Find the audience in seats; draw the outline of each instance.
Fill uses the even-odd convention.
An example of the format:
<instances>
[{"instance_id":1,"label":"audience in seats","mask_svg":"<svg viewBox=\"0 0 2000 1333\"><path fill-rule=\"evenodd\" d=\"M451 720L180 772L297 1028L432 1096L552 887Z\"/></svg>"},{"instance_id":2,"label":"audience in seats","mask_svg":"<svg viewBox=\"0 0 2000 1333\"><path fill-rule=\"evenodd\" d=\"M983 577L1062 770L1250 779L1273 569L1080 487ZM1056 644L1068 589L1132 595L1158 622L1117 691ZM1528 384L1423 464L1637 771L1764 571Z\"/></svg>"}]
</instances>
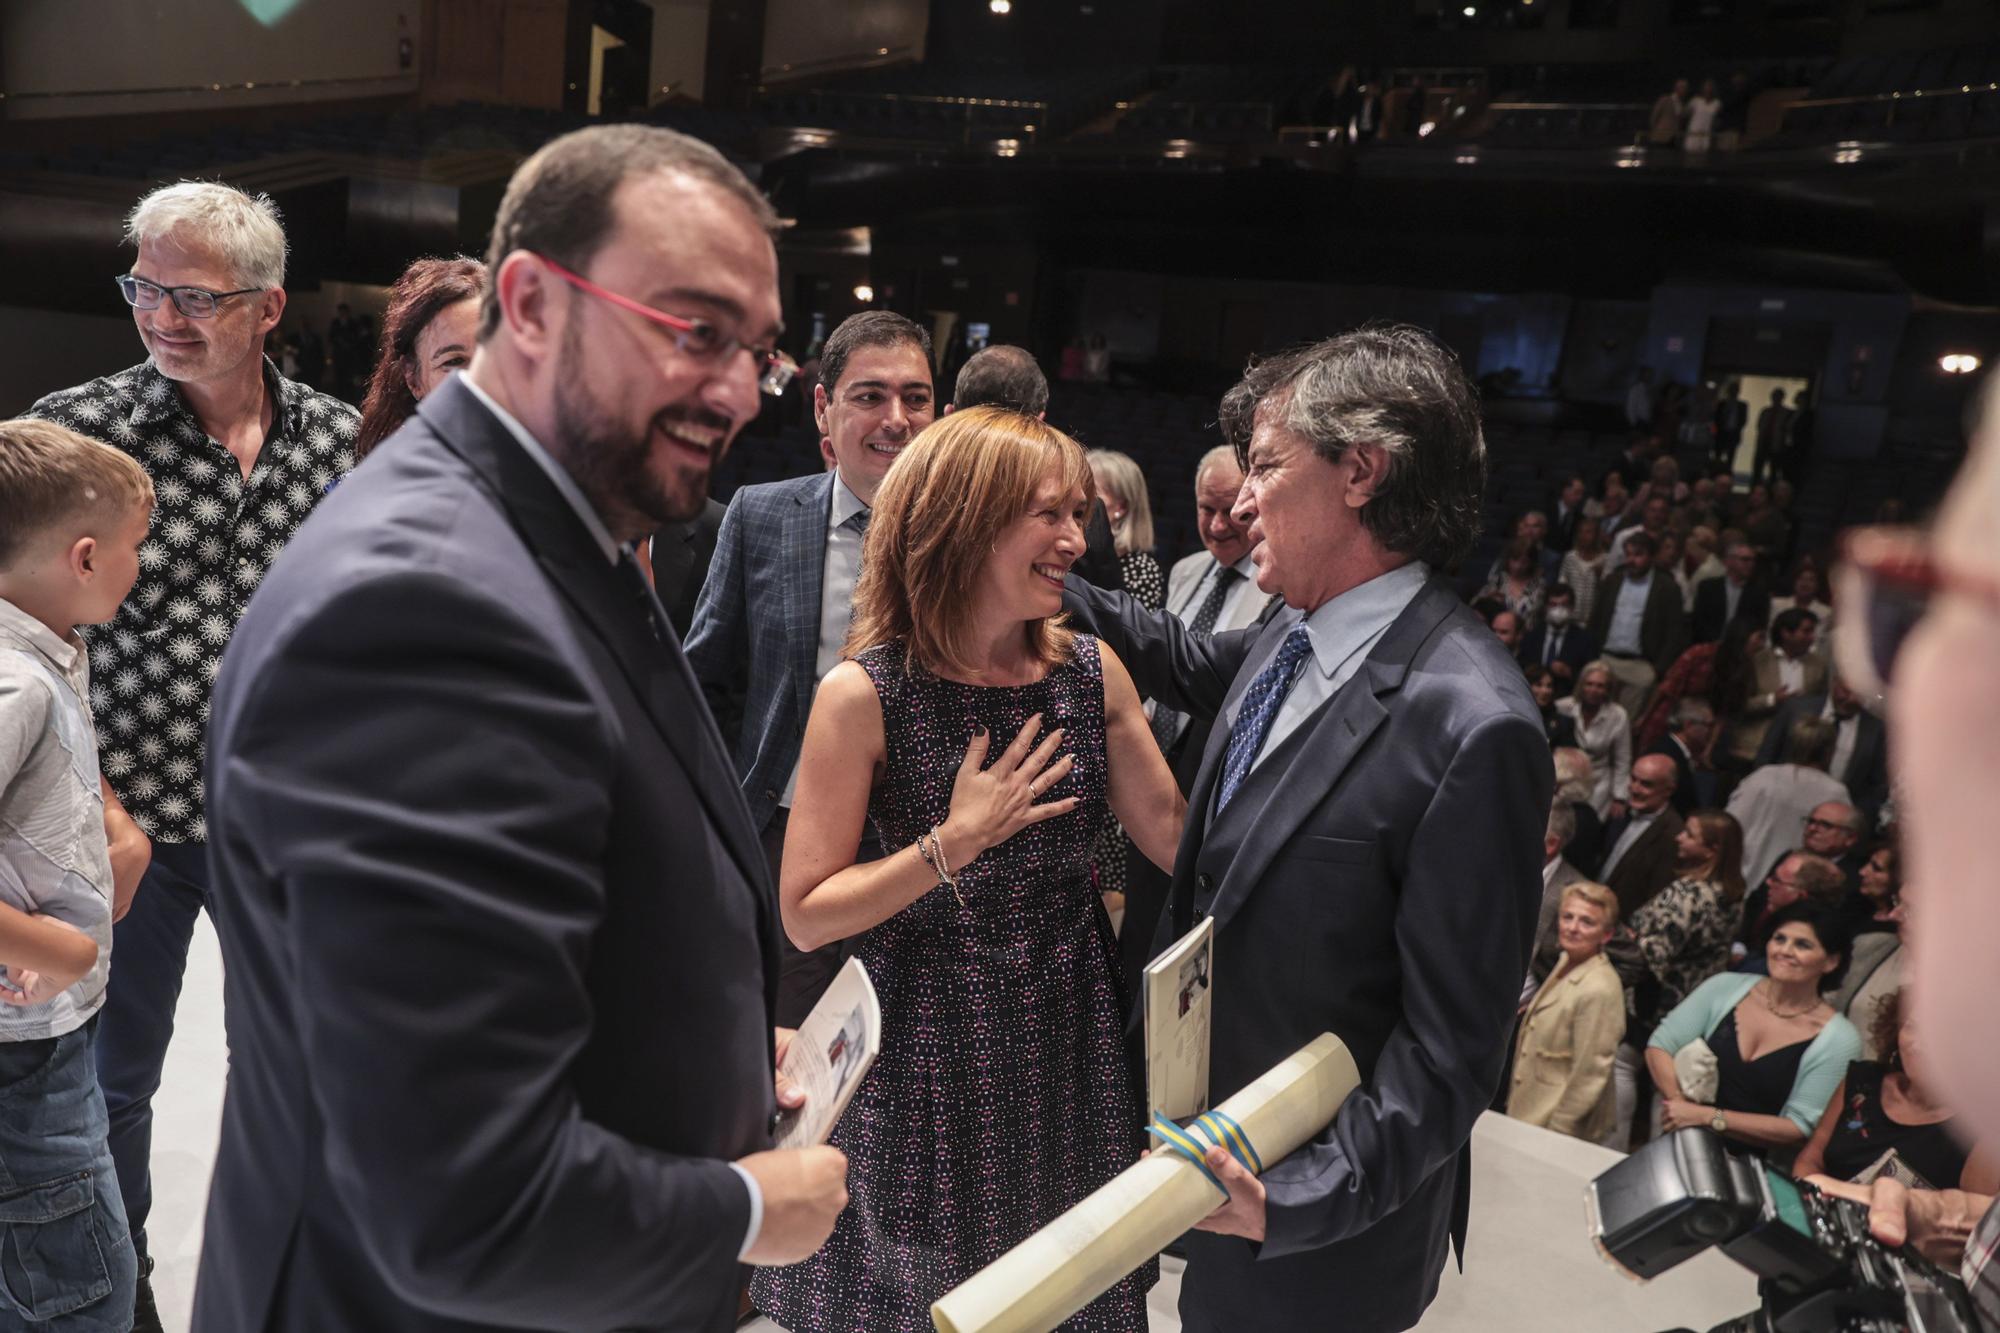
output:
<instances>
[{"instance_id":1,"label":"audience in seats","mask_svg":"<svg viewBox=\"0 0 2000 1333\"><path fill-rule=\"evenodd\" d=\"M1706 699L1686 696L1674 705L1667 735L1645 751L1645 755L1664 755L1674 763L1677 777L1672 800L1674 807L1684 815L1711 802L1702 797L1701 786L1712 775L1707 772L1707 757L1715 726L1714 712Z\"/></svg>"},{"instance_id":2,"label":"audience in seats","mask_svg":"<svg viewBox=\"0 0 2000 1333\"><path fill-rule=\"evenodd\" d=\"M1711 740L1706 760L1712 765L1732 772L1727 747L1714 744L1747 698L1754 656L1764 643L1763 629L1746 619L1732 621L1720 641L1694 644L1683 651L1655 689L1644 713L1634 724L1634 742L1642 751L1655 745L1668 731L1673 709L1683 698L1707 698L1717 715L1718 733Z\"/></svg>"},{"instance_id":3,"label":"audience in seats","mask_svg":"<svg viewBox=\"0 0 2000 1333\"><path fill-rule=\"evenodd\" d=\"M1575 722L1557 709L1557 682L1549 669L1538 664L1529 663L1523 670L1552 749L1576 746Z\"/></svg>"},{"instance_id":4,"label":"audience in seats","mask_svg":"<svg viewBox=\"0 0 2000 1333\"><path fill-rule=\"evenodd\" d=\"M1665 756L1649 755L1634 762L1630 773L1629 796L1622 813L1614 813L1605 830L1606 852L1595 877L1617 893L1622 916L1628 918L1673 878L1678 859L1676 842L1683 820L1670 803L1677 776L1673 762Z\"/></svg>"},{"instance_id":5,"label":"audience in seats","mask_svg":"<svg viewBox=\"0 0 2000 1333\"><path fill-rule=\"evenodd\" d=\"M1700 809L1687 818L1676 838L1676 878L1628 918L1629 935L1645 975L1635 977L1630 992L1630 1012L1641 1043L1660 1017L1674 1009L1701 983L1727 970L1744 909L1745 885L1740 875L1741 829L1727 812Z\"/></svg>"},{"instance_id":6,"label":"audience in seats","mask_svg":"<svg viewBox=\"0 0 2000 1333\"><path fill-rule=\"evenodd\" d=\"M1770 599L1768 590L1758 578L1756 552L1747 539L1736 535L1723 541L1721 556L1722 575L1699 582L1695 590L1690 626L1691 639L1694 644L1710 643L1720 639L1728 625L1739 618L1749 620L1759 627L1765 626L1769 617Z\"/></svg>"},{"instance_id":7,"label":"audience in seats","mask_svg":"<svg viewBox=\"0 0 2000 1333\"><path fill-rule=\"evenodd\" d=\"M1815 616L1809 610L1791 609L1773 619L1769 644L1753 658L1753 686L1735 716L1728 743L1729 753L1746 767L1753 766L1776 711L1789 699L1826 692L1828 671L1825 659L1814 650Z\"/></svg>"},{"instance_id":8,"label":"audience in seats","mask_svg":"<svg viewBox=\"0 0 2000 1333\"><path fill-rule=\"evenodd\" d=\"M1797 561L1790 585L1790 596L1773 598L1769 606L1773 629L1778 617L1795 608L1810 612L1815 618L1814 648L1822 650L1828 641L1833 611L1825 596L1825 583L1817 561L1809 557Z\"/></svg>"},{"instance_id":9,"label":"audience in seats","mask_svg":"<svg viewBox=\"0 0 2000 1333\"><path fill-rule=\"evenodd\" d=\"M1592 802L1596 781L1594 766L1588 754L1580 748L1556 748L1553 754L1556 782L1555 799L1569 806L1577 818L1577 831L1567 853L1574 864L1595 865L1601 860L1603 852L1603 823Z\"/></svg>"},{"instance_id":10,"label":"audience in seats","mask_svg":"<svg viewBox=\"0 0 2000 1333\"><path fill-rule=\"evenodd\" d=\"M1793 724L1804 718L1819 718L1834 727L1834 748L1826 771L1846 787L1867 828L1872 828L1888 798L1888 755L1886 730L1881 719L1863 707L1860 697L1836 676L1824 690L1787 699L1774 715L1754 760L1759 767L1789 761Z\"/></svg>"},{"instance_id":11,"label":"audience in seats","mask_svg":"<svg viewBox=\"0 0 2000 1333\"><path fill-rule=\"evenodd\" d=\"M1736 970L1757 972L1765 966L1763 950L1779 912L1807 900L1835 913L1845 921L1848 915L1844 908L1844 883L1838 867L1823 857L1800 850L1783 856L1747 898L1742 929L1738 939Z\"/></svg>"},{"instance_id":12,"label":"audience in seats","mask_svg":"<svg viewBox=\"0 0 2000 1333\"><path fill-rule=\"evenodd\" d=\"M1822 1173L1846 1180L1869 1178L1891 1168L1907 1182L1927 1189L1955 1188L1989 1194L2000 1192L2000 1160L1991 1151L1975 1151L1963 1136L1963 1127L1936 1090L1922 1033L1911 1018L1902 989L1885 995L1869 1016L1870 1051L1866 1058L1854 1061L1826 1106L1811 1137L1792 1163L1793 1174L1800 1178Z\"/></svg>"},{"instance_id":13,"label":"audience in seats","mask_svg":"<svg viewBox=\"0 0 2000 1333\"><path fill-rule=\"evenodd\" d=\"M1745 837L1745 881L1759 883L1785 852L1801 845L1812 811L1827 802L1851 805L1847 789L1825 771L1834 743L1834 729L1820 718L1808 717L1793 723L1790 745L1793 761L1760 767L1734 789L1726 806L1743 826Z\"/></svg>"},{"instance_id":14,"label":"audience in seats","mask_svg":"<svg viewBox=\"0 0 2000 1333\"><path fill-rule=\"evenodd\" d=\"M1827 1003L1826 994L1837 987L1846 968L1850 939L1837 912L1816 902L1799 902L1775 914L1766 953L1768 976L1725 973L1706 980L1662 1019L1649 1041L1645 1061L1661 1103L1659 1120L1663 1130L1702 1126L1783 1159L1793 1154L1812 1132L1845 1069L1860 1053L1860 1038L1853 1025ZM1694 1078L1694 1067L1712 1061L1714 1090L1697 1099L1682 1078L1706 1092ZM1707 1045L1706 1059L1692 1058L1696 1041Z\"/></svg>"},{"instance_id":15,"label":"audience in seats","mask_svg":"<svg viewBox=\"0 0 2000 1333\"><path fill-rule=\"evenodd\" d=\"M1575 809L1558 794L1552 805L1544 839L1543 895L1538 917L1530 975L1523 994L1524 1003L1532 994L1537 984L1548 976L1561 952L1557 937L1558 915L1565 892L1572 886L1586 881L1587 877L1570 862L1564 854L1576 837L1577 821Z\"/></svg>"},{"instance_id":16,"label":"audience in seats","mask_svg":"<svg viewBox=\"0 0 2000 1333\"><path fill-rule=\"evenodd\" d=\"M1616 1102L1612 1076L1615 1055L1627 1025L1622 992L1617 975L1602 951L1618 924L1617 898L1603 885L1582 881L1569 884L1560 896L1556 933L1562 954L1549 975L1528 1001L1519 1025L1506 1112L1514 1118L1594 1143L1606 1140L1616 1129Z\"/></svg>"},{"instance_id":17,"label":"audience in seats","mask_svg":"<svg viewBox=\"0 0 2000 1333\"><path fill-rule=\"evenodd\" d=\"M1600 819L1608 818L1628 797L1632 763L1630 718L1622 706L1611 701L1612 673L1608 664L1601 660L1588 664L1579 675L1575 694L1555 706L1574 723L1577 745L1588 757L1595 779L1588 801Z\"/></svg>"},{"instance_id":18,"label":"audience in seats","mask_svg":"<svg viewBox=\"0 0 2000 1333\"><path fill-rule=\"evenodd\" d=\"M1599 584L1608 567L1609 559L1603 535L1604 521L1602 517L1586 513L1576 521L1571 548L1564 553L1559 572L1559 582L1571 588L1575 597L1575 623L1585 626L1591 624Z\"/></svg>"},{"instance_id":19,"label":"audience in seats","mask_svg":"<svg viewBox=\"0 0 2000 1333\"><path fill-rule=\"evenodd\" d=\"M1597 657L1598 647L1587 627L1577 622L1575 591L1568 585L1559 582L1548 589L1541 624L1527 633L1520 645L1518 655L1524 666L1538 666L1546 669L1554 680L1556 697L1567 697L1572 693L1579 671Z\"/></svg>"},{"instance_id":20,"label":"audience in seats","mask_svg":"<svg viewBox=\"0 0 2000 1333\"><path fill-rule=\"evenodd\" d=\"M1519 627L1531 632L1540 626L1547 595L1547 587L1541 562L1542 548L1528 535L1517 535L1507 543L1481 592L1482 596L1493 596L1518 618Z\"/></svg>"},{"instance_id":21,"label":"audience in seats","mask_svg":"<svg viewBox=\"0 0 2000 1333\"><path fill-rule=\"evenodd\" d=\"M1640 715L1656 681L1667 673L1684 646L1685 620L1679 588L1669 576L1656 573L1652 563L1657 545L1649 534L1639 530L1626 540L1622 562L1602 582L1589 629L1602 646L1602 660L1616 681L1616 700L1629 718Z\"/></svg>"}]
</instances>

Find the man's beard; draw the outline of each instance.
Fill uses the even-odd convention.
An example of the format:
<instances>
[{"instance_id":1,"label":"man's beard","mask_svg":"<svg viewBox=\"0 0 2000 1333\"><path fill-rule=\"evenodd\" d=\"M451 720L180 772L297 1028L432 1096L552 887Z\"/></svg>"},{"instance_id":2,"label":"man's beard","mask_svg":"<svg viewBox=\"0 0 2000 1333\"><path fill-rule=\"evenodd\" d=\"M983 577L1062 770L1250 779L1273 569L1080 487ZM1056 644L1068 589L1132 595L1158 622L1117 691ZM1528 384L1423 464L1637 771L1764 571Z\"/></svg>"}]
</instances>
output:
<instances>
[{"instance_id":1,"label":"man's beard","mask_svg":"<svg viewBox=\"0 0 2000 1333\"><path fill-rule=\"evenodd\" d=\"M694 519L705 505L713 463L719 460L727 445L718 448L706 467L674 461L672 481L663 483L652 467L651 433L670 422L685 420L727 432L733 423L698 408L671 408L656 415L640 436L605 412L585 387L584 359L578 327L573 321L565 335L558 363L554 405L556 426L567 469L614 535L622 540L636 541L670 524Z\"/></svg>"}]
</instances>

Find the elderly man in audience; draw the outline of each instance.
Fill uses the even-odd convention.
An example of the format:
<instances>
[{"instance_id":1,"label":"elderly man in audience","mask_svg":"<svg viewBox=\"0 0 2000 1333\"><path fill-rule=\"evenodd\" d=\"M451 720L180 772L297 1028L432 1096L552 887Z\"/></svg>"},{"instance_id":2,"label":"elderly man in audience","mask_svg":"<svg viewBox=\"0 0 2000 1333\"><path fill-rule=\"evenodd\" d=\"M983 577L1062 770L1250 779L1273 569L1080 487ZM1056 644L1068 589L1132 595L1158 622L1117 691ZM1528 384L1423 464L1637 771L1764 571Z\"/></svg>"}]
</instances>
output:
<instances>
[{"instance_id":1,"label":"elderly man in audience","mask_svg":"<svg viewBox=\"0 0 2000 1333\"><path fill-rule=\"evenodd\" d=\"M1810 717L1793 722L1789 745L1792 761L1770 765L1754 772L1732 791L1727 807L1743 826L1745 837L1745 882L1760 882L1783 853L1799 845L1804 826L1814 808L1830 802L1851 806L1847 789L1825 771L1834 743L1834 729L1820 718Z\"/></svg>"},{"instance_id":2,"label":"elderly man in audience","mask_svg":"<svg viewBox=\"0 0 2000 1333\"><path fill-rule=\"evenodd\" d=\"M1517 1036L1507 1109L1511 1117L1592 1142L1604 1142L1616 1130L1616 1101L1612 1075L1615 1056L1626 1026L1623 992L1617 974L1602 952L1618 924L1617 898L1603 885L1582 881L1570 884L1560 898L1557 931L1562 956L1528 1003Z\"/></svg>"},{"instance_id":3,"label":"elderly man in audience","mask_svg":"<svg viewBox=\"0 0 2000 1333\"><path fill-rule=\"evenodd\" d=\"M1623 560L1599 587L1590 627L1592 635L1603 645L1603 659L1616 681L1616 699L1629 718L1639 716L1656 681L1667 672L1685 644L1685 618L1679 586L1672 578L1653 569L1656 542L1650 534L1640 531L1631 533L1623 545Z\"/></svg>"},{"instance_id":4,"label":"elderly man in audience","mask_svg":"<svg viewBox=\"0 0 2000 1333\"><path fill-rule=\"evenodd\" d=\"M1603 852L1603 822L1592 803L1597 783L1594 766L1588 752L1576 747L1558 747L1552 752L1557 784L1554 799L1570 808L1576 820L1576 830L1564 854L1574 864L1596 865L1601 859Z\"/></svg>"},{"instance_id":5,"label":"elderly man in audience","mask_svg":"<svg viewBox=\"0 0 2000 1333\"><path fill-rule=\"evenodd\" d=\"M1634 762L1630 777L1630 794L1624 814L1611 820L1606 829L1607 851L1596 876L1617 894L1622 915L1628 918L1674 878L1678 860L1676 842L1684 820L1670 803L1678 776L1670 758L1651 754Z\"/></svg>"},{"instance_id":6,"label":"elderly man in audience","mask_svg":"<svg viewBox=\"0 0 2000 1333\"><path fill-rule=\"evenodd\" d=\"M1887 737L1883 719L1863 708L1859 696L1835 675L1825 691L1786 699L1773 717L1754 760L1760 766L1789 759L1788 743L1792 723L1802 717L1818 717L1834 725L1836 738L1827 772L1847 787L1856 807L1862 811L1867 827L1873 827L1888 796Z\"/></svg>"},{"instance_id":7,"label":"elderly man in audience","mask_svg":"<svg viewBox=\"0 0 2000 1333\"><path fill-rule=\"evenodd\" d=\"M1574 806L1558 793L1552 806L1544 837L1543 897L1538 919L1532 964L1523 996L1524 1004L1554 967L1561 954L1557 933L1559 911L1566 890L1588 878L1564 856L1577 834L1577 815Z\"/></svg>"},{"instance_id":8,"label":"elderly man in audience","mask_svg":"<svg viewBox=\"0 0 2000 1333\"><path fill-rule=\"evenodd\" d=\"M1716 724L1713 710L1705 698L1685 697L1676 703L1670 717L1668 734L1646 751L1646 755L1664 755L1673 761L1678 776L1672 799L1675 808L1684 815L1707 802L1699 791L1703 780L1708 777L1707 752Z\"/></svg>"},{"instance_id":9,"label":"elderly man in audience","mask_svg":"<svg viewBox=\"0 0 2000 1333\"><path fill-rule=\"evenodd\" d=\"M1764 962L1759 954L1776 913L1796 903L1811 900L1832 911L1840 912L1844 887L1839 868L1826 858L1799 850L1783 856L1746 900L1743 921L1735 954L1740 960L1735 970L1760 971Z\"/></svg>"},{"instance_id":10,"label":"elderly man in audience","mask_svg":"<svg viewBox=\"0 0 2000 1333\"><path fill-rule=\"evenodd\" d=\"M285 309L286 234L273 201L220 184L185 182L151 191L131 212L125 235L137 254L119 284L148 357L140 365L45 397L29 411L125 451L146 467L159 497L138 583L113 622L89 631L95 712L116 870L145 865L140 827L154 840L152 860L136 898L131 897L136 870L119 876L120 906L131 909L114 931L118 972L98 1021L97 1056L117 1177L140 1262L137 1328L157 1328L146 1249L153 1096L159 1085L196 918L211 903L203 756L213 682L236 625L266 571L335 480L349 469L359 417L349 405L281 376L265 348Z\"/></svg>"}]
</instances>

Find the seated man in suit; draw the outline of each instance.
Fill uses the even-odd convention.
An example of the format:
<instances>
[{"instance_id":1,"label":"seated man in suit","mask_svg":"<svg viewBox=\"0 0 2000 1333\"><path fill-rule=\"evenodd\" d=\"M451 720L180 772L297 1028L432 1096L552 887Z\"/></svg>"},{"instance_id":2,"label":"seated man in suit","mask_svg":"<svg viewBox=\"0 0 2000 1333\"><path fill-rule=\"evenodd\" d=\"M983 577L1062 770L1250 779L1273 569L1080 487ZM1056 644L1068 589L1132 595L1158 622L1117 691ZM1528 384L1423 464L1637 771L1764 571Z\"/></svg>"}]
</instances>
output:
<instances>
[{"instance_id":1,"label":"seated man in suit","mask_svg":"<svg viewBox=\"0 0 2000 1333\"><path fill-rule=\"evenodd\" d=\"M1698 697L1684 697L1676 703L1669 718L1667 734L1646 753L1650 755L1664 755L1673 761L1678 775L1671 800L1674 807L1682 816L1713 803L1702 797L1700 788L1706 769L1706 752L1716 724L1713 709L1707 701Z\"/></svg>"},{"instance_id":2,"label":"seated man in suit","mask_svg":"<svg viewBox=\"0 0 2000 1333\"><path fill-rule=\"evenodd\" d=\"M1882 719L1863 708L1859 697L1836 676L1825 691L1787 699L1773 716L1754 761L1759 767L1791 760L1790 741L1792 723L1802 717L1817 717L1834 725L1835 747L1827 772L1846 787L1855 806L1861 811L1867 827L1872 828L1888 795L1886 734Z\"/></svg>"},{"instance_id":3,"label":"seated man in suit","mask_svg":"<svg viewBox=\"0 0 2000 1333\"><path fill-rule=\"evenodd\" d=\"M848 627L870 503L895 457L934 417L930 337L920 326L890 311L870 310L844 320L825 341L814 399L815 418L835 467L816 475L743 488L736 493L723 520L686 646L688 660L717 713L730 709L740 691L742 725L734 743L737 771L774 880L778 877L804 727L818 681L838 663ZM785 939L777 1018L788 1027L803 1021L842 963L840 944L801 954Z\"/></svg>"},{"instance_id":4,"label":"seated man in suit","mask_svg":"<svg viewBox=\"0 0 2000 1333\"><path fill-rule=\"evenodd\" d=\"M1524 667L1539 664L1548 669L1555 683L1557 698L1569 697L1583 667L1596 658L1599 647L1588 628L1575 622L1575 592L1568 584L1556 583L1548 592L1542 625L1527 634L1516 656Z\"/></svg>"},{"instance_id":5,"label":"seated man in suit","mask_svg":"<svg viewBox=\"0 0 2000 1333\"><path fill-rule=\"evenodd\" d=\"M1678 773L1671 758L1653 753L1633 762L1626 815L1612 820L1606 827L1607 852L1596 878L1612 889L1619 899L1621 918L1626 919L1675 878L1678 859L1676 844L1684 819L1670 804Z\"/></svg>"},{"instance_id":6,"label":"seated man in suit","mask_svg":"<svg viewBox=\"0 0 2000 1333\"><path fill-rule=\"evenodd\" d=\"M1731 620L1741 616L1761 626L1769 619L1770 595L1768 584L1758 577L1756 549L1744 538L1737 536L1725 541L1721 555L1723 571L1720 576L1696 581L1690 626L1692 643L1706 643L1718 641Z\"/></svg>"},{"instance_id":7,"label":"seated man in suit","mask_svg":"<svg viewBox=\"0 0 2000 1333\"><path fill-rule=\"evenodd\" d=\"M630 543L700 512L712 466L767 393L783 387L773 211L742 174L710 146L661 128L609 124L557 138L520 166L497 210L477 351L362 470L335 491L270 570L241 620L215 690L207 773L209 841L227 986L231 1064L193 1323L214 1330L731 1329L743 1264L793 1264L819 1248L845 1201L845 1159L831 1147L773 1151L773 1029L778 909L727 755Z\"/></svg>"},{"instance_id":8,"label":"seated man in suit","mask_svg":"<svg viewBox=\"0 0 2000 1333\"><path fill-rule=\"evenodd\" d=\"M1574 864L1595 866L1601 862L1604 848L1604 825L1592 802L1596 781L1593 763L1587 752L1575 747L1557 747L1552 754L1557 798L1570 807L1576 823L1576 831L1568 843L1565 854Z\"/></svg>"},{"instance_id":9,"label":"seated man in suit","mask_svg":"<svg viewBox=\"0 0 2000 1333\"><path fill-rule=\"evenodd\" d=\"M1248 528L1260 592L1282 596L1285 608L1248 629L1199 637L1177 617L1071 580L1065 605L1126 660L1142 692L1190 715L1217 719L1195 781L1162 941L1206 913L1216 924L1216 992L1210 1098L1219 1103L1323 1030L1342 1037L1364 1078L1329 1127L1255 1178L1226 1154L1209 1154L1230 1200L1189 1237L1179 1310L1187 1333L1321 1327L1332 1310L1349 1333L1386 1333L1414 1326L1435 1293L1451 1239L1464 1244L1471 1125L1493 1099L1533 942L1553 770L1541 722L1517 665L1437 570L1461 557L1476 533L1485 459L1476 396L1452 355L1415 328L1373 326L1256 363L1223 401L1225 434L1239 448L1246 478L1233 512Z\"/></svg>"},{"instance_id":10,"label":"seated man in suit","mask_svg":"<svg viewBox=\"0 0 2000 1333\"><path fill-rule=\"evenodd\" d=\"M1257 588L1248 530L1231 512L1244 478L1233 448L1223 444L1208 451L1198 463L1194 485L1197 525L1204 549L1181 559L1170 569L1165 607L1197 635L1243 630L1256 622L1274 600ZM1128 860L1126 907L1120 931L1120 951L1129 994L1138 999L1144 966L1153 956L1154 933L1170 886L1170 878L1135 850ZM1151 704L1153 729L1184 796L1191 791L1211 730L1211 719L1191 717L1157 701Z\"/></svg>"},{"instance_id":11,"label":"seated man in suit","mask_svg":"<svg viewBox=\"0 0 2000 1333\"><path fill-rule=\"evenodd\" d=\"M1571 885L1588 881L1587 877L1568 860L1565 854L1576 834L1577 823L1574 810L1559 794L1552 805L1544 837L1543 896L1538 916L1532 964L1522 997L1524 1003L1547 977L1563 954L1557 936L1558 917L1562 898Z\"/></svg>"}]
</instances>

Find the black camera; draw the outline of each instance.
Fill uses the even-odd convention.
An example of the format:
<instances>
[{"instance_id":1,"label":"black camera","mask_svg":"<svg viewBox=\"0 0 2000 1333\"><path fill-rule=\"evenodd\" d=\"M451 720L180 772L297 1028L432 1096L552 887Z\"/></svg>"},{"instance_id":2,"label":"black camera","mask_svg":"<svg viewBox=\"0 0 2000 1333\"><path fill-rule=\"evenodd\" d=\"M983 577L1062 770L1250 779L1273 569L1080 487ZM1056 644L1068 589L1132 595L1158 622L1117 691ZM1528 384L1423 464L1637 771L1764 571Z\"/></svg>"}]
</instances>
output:
<instances>
[{"instance_id":1,"label":"black camera","mask_svg":"<svg viewBox=\"0 0 2000 1333\"><path fill-rule=\"evenodd\" d=\"M1712 1131L1688 1127L1655 1140L1597 1177L1585 1190L1591 1238L1606 1259L1636 1279L1649 1279L1714 1246L1758 1277L1762 1310L1724 1327L1793 1333L1979 1333L1980 1324L1961 1281L1905 1249L1889 1250L1870 1237L1866 1207L1796 1182L1755 1157L1731 1151Z\"/></svg>"}]
</instances>

